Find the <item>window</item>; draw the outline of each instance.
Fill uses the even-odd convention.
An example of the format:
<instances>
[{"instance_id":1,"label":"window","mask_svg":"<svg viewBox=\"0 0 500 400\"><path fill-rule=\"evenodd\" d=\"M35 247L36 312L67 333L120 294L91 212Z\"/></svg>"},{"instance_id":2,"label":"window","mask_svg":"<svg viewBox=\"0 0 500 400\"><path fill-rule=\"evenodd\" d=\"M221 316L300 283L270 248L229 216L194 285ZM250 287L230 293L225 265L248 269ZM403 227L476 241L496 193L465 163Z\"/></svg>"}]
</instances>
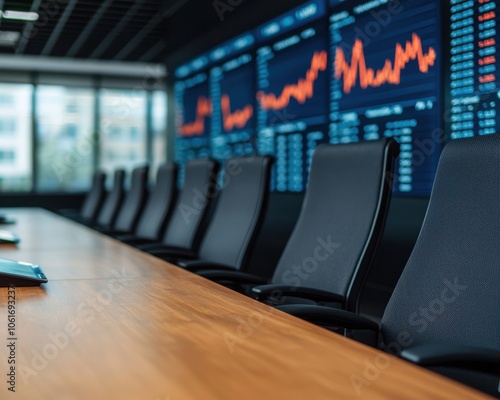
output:
<instances>
[{"instance_id":1,"label":"window","mask_svg":"<svg viewBox=\"0 0 500 400\"><path fill-rule=\"evenodd\" d=\"M37 190L42 191L79 191L88 189L93 171L93 156L95 140L93 135L94 125L94 89L73 88L50 85L40 85L38 88L36 109L37 121L37 165L38 169Z\"/></svg>"},{"instance_id":2,"label":"window","mask_svg":"<svg viewBox=\"0 0 500 400\"><path fill-rule=\"evenodd\" d=\"M167 96L165 91L147 92L143 90L103 89L97 90L88 83L75 80L61 84L59 79L55 81L47 78L41 80L39 85L12 83L0 83L0 192L21 192L34 190L40 192L77 192L89 190L95 166L111 174L119 167L129 171L139 164L150 162L152 177L156 178L158 166L166 160Z\"/></svg>"},{"instance_id":3,"label":"window","mask_svg":"<svg viewBox=\"0 0 500 400\"><path fill-rule=\"evenodd\" d=\"M111 142L116 142L124 139L123 130L120 126L117 126L109 125L108 132L108 137L107 139Z\"/></svg>"},{"instance_id":4,"label":"window","mask_svg":"<svg viewBox=\"0 0 500 400\"><path fill-rule=\"evenodd\" d=\"M0 165L0 191L29 191L32 187L32 140L31 136L32 128L31 124L32 118L32 98L33 86L28 84L0 84L0 152L1 156Z\"/></svg>"},{"instance_id":5,"label":"window","mask_svg":"<svg viewBox=\"0 0 500 400\"><path fill-rule=\"evenodd\" d=\"M146 162L146 91L139 91L107 89L100 91L100 144L101 148L100 163L100 168L111 174L116 168L123 168L129 170L135 165ZM112 158L107 156L112 154Z\"/></svg>"},{"instance_id":6,"label":"window","mask_svg":"<svg viewBox=\"0 0 500 400\"><path fill-rule=\"evenodd\" d=\"M15 159L15 155L14 151L10 150L0 150L0 164L10 164L14 163Z\"/></svg>"},{"instance_id":7,"label":"window","mask_svg":"<svg viewBox=\"0 0 500 400\"><path fill-rule=\"evenodd\" d=\"M2 105L3 106L12 104L15 101L14 96L13 96L9 94L4 92L5 93L0 93L0 105Z\"/></svg>"},{"instance_id":8,"label":"window","mask_svg":"<svg viewBox=\"0 0 500 400\"><path fill-rule=\"evenodd\" d=\"M160 164L164 163L166 159L166 140L167 134L166 130L167 126L167 96L166 92L160 91L155 91L152 95L152 161L151 163L152 173L155 174Z\"/></svg>"},{"instance_id":9,"label":"window","mask_svg":"<svg viewBox=\"0 0 500 400\"><path fill-rule=\"evenodd\" d=\"M0 121L0 136L11 136L15 135L16 129L16 120L15 118L7 117L3 117Z\"/></svg>"},{"instance_id":10,"label":"window","mask_svg":"<svg viewBox=\"0 0 500 400\"><path fill-rule=\"evenodd\" d=\"M71 101L66 104L66 112L67 114L71 114L78 113L79 107L77 102Z\"/></svg>"},{"instance_id":11,"label":"window","mask_svg":"<svg viewBox=\"0 0 500 400\"><path fill-rule=\"evenodd\" d=\"M70 123L65 126L65 131L64 136L68 139L74 139L77 137L78 133L78 125Z\"/></svg>"},{"instance_id":12,"label":"window","mask_svg":"<svg viewBox=\"0 0 500 400\"><path fill-rule=\"evenodd\" d=\"M140 134L139 128L137 127L130 127L130 139L131 141L135 141L139 140Z\"/></svg>"}]
</instances>

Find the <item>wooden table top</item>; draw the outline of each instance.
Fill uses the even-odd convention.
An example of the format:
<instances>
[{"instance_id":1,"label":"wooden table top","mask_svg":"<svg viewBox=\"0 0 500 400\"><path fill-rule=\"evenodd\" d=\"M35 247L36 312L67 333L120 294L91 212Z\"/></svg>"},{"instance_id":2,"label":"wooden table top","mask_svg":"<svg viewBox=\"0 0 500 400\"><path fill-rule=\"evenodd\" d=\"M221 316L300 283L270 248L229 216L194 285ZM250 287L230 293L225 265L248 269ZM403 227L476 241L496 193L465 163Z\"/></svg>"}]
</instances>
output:
<instances>
[{"instance_id":1,"label":"wooden table top","mask_svg":"<svg viewBox=\"0 0 500 400\"><path fill-rule=\"evenodd\" d=\"M271 308L44 210L34 209L6 209L2 211L16 218L18 224L5 227L21 236L22 242L17 246L0 246L0 257L38 263L50 281L41 287L16 289L16 394L7 392L8 355L7 340L7 288L0 288L0 398L63 400L114 399L129 400L229 399L485 399L489 397L445 378Z\"/></svg>"}]
</instances>

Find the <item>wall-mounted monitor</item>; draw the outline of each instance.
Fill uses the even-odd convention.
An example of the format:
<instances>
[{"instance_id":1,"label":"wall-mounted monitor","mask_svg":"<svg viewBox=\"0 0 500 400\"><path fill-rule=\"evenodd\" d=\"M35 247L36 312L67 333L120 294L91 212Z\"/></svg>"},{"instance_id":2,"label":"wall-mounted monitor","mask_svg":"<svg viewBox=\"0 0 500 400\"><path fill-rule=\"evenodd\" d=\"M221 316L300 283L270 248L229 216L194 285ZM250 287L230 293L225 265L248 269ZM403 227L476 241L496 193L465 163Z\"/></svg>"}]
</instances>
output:
<instances>
[{"instance_id":1,"label":"wall-mounted monitor","mask_svg":"<svg viewBox=\"0 0 500 400\"><path fill-rule=\"evenodd\" d=\"M391 1L387 0L311 0L182 64L175 71L175 88L178 113L176 159L181 162L191 158L209 155L221 161L233 156L253 154L273 154L276 158L272 182L273 190L281 192L303 192L306 188L312 152L321 143L335 144L395 137L401 145L401 155L397 162L394 191L397 195L429 196L443 142L443 36L442 21L444 4L438 0ZM461 5L475 2L450 0Z\"/></svg>"},{"instance_id":2,"label":"wall-mounted monitor","mask_svg":"<svg viewBox=\"0 0 500 400\"><path fill-rule=\"evenodd\" d=\"M254 96L255 90L255 79L254 56L253 52L254 38L253 34L245 34L212 51L211 56L215 63L210 70L210 92L213 105L213 112L211 130L211 154L213 158L223 161L230 157L250 155L256 153L255 110Z\"/></svg>"},{"instance_id":3,"label":"wall-mounted monitor","mask_svg":"<svg viewBox=\"0 0 500 400\"><path fill-rule=\"evenodd\" d=\"M417 0L398 2L379 1L347 1L333 7L330 16L331 53L333 62L333 78L331 82L330 127L330 142L337 143L393 137L400 143L401 152L396 171L395 192L417 195L427 195L431 189L442 144L441 125L441 70L440 66L441 50L440 9L439 1Z\"/></svg>"},{"instance_id":4,"label":"wall-mounted monitor","mask_svg":"<svg viewBox=\"0 0 500 400\"><path fill-rule=\"evenodd\" d=\"M257 116L258 150L260 154L273 154L276 158L276 165L273 180L273 187L278 191L302 192L305 188L311 155L315 147L320 143L327 142L328 119L327 114L329 73L327 27L324 23L326 8L322 2L312 1L256 29L258 44L256 51L257 88L256 97L258 107Z\"/></svg>"},{"instance_id":5,"label":"wall-mounted monitor","mask_svg":"<svg viewBox=\"0 0 500 400\"><path fill-rule=\"evenodd\" d=\"M497 1L464 1L450 0L450 37L449 92L450 103L445 117L448 124L451 139L491 134L498 132L497 127L500 122L497 109L500 105L500 94L497 77L498 53L499 48L497 43L499 23Z\"/></svg>"},{"instance_id":6,"label":"wall-mounted monitor","mask_svg":"<svg viewBox=\"0 0 500 400\"><path fill-rule=\"evenodd\" d=\"M210 156L211 151L210 148L210 129L212 114L212 103L209 94L209 85L208 74L205 72L200 72L190 77L176 82L174 87L177 113L176 118L176 127L177 131L176 140L176 156L178 163L183 164L192 159Z\"/></svg>"}]
</instances>

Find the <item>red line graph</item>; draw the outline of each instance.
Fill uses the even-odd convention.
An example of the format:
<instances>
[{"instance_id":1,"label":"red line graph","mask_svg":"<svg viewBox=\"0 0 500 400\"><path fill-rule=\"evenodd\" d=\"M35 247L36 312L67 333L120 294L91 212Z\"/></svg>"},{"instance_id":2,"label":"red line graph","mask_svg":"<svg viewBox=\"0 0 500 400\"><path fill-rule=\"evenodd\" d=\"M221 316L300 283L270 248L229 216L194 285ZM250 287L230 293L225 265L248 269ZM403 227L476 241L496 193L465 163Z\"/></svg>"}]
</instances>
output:
<instances>
[{"instance_id":1,"label":"red line graph","mask_svg":"<svg viewBox=\"0 0 500 400\"><path fill-rule=\"evenodd\" d=\"M180 133L182 137L201 136L205 131L205 118L212 115L212 102L205 97L201 96L198 99L196 111L196 116L195 121L182 125L180 129Z\"/></svg>"},{"instance_id":2,"label":"red line graph","mask_svg":"<svg viewBox=\"0 0 500 400\"><path fill-rule=\"evenodd\" d=\"M228 132L232 131L235 127L240 129L244 127L248 122L253 115L253 107L250 105L246 105L243 109L235 111L231 113L231 107L230 98L227 94L221 96L221 105L223 124L224 130Z\"/></svg>"},{"instance_id":3,"label":"red line graph","mask_svg":"<svg viewBox=\"0 0 500 400\"><path fill-rule=\"evenodd\" d=\"M365 89L369 87L378 87L384 84L400 85L401 81L401 72L406 66L411 61L417 60L420 72L425 73L429 72L429 67L434 65L436 58L436 53L434 48L430 47L427 53L424 54L421 38L416 33L412 33L412 42L407 41L404 50L402 45L397 43L395 48L394 63L387 58L383 68L376 71L367 67L362 40L357 39L354 44L350 63L346 60L344 51L339 46L336 50L336 57L334 65L335 69L335 78L339 79L343 78L343 90L347 95L355 86L359 77L360 88Z\"/></svg>"},{"instance_id":4,"label":"red line graph","mask_svg":"<svg viewBox=\"0 0 500 400\"><path fill-rule=\"evenodd\" d=\"M259 102L262 109L266 111L271 110L280 110L285 108L289 105L291 98L294 98L298 103L303 104L314 96L314 84L318 78L320 71L326 71L328 62L326 51L318 51L313 54L310 68L307 70L305 78L300 78L296 84L292 84L286 85L281 93L278 97L273 93L266 94L262 91L257 92L257 99Z\"/></svg>"}]
</instances>

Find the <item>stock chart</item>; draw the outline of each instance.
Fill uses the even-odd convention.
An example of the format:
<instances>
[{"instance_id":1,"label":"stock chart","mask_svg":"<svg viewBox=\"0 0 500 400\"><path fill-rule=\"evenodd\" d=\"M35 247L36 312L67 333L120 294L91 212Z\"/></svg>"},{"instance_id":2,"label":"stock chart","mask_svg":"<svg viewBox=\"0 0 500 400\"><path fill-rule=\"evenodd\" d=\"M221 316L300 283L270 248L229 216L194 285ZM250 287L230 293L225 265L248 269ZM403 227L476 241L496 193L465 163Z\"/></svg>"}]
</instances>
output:
<instances>
[{"instance_id":1,"label":"stock chart","mask_svg":"<svg viewBox=\"0 0 500 400\"><path fill-rule=\"evenodd\" d=\"M317 144L327 141L328 121L327 117L328 91L328 54L327 31L325 25L308 22L321 16L324 11L313 2L291 14L271 23L261 28L261 38L263 45L257 48L256 66L258 86L256 96L258 107L257 117L258 139L258 151L262 154L275 154L276 164L273 180L274 188L279 191L302 192L305 187L312 153ZM274 24L281 23L286 29L273 29ZM300 18L302 14L308 18Z\"/></svg>"},{"instance_id":2,"label":"stock chart","mask_svg":"<svg viewBox=\"0 0 500 400\"><path fill-rule=\"evenodd\" d=\"M432 131L441 129L440 118L439 20L438 2L434 1L413 0L390 12L385 1L350 2L334 7L330 17L331 29L331 51L334 68L331 85L330 124L329 134L331 143L355 142L362 140L374 140L384 137L394 137L400 144L401 150L396 177L396 191L402 193L425 194L430 192L442 143L438 140L432 143L428 142Z\"/></svg>"},{"instance_id":3,"label":"stock chart","mask_svg":"<svg viewBox=\"0 0 500 400\"><path fill-rule=\"evenodd\" d=\"M210 124L212 113L212 102L209 96L208 76L204 73L200 73L190 78L176 82L174 89L177 110L176 115L176 124L177 128L176 143L176 160L180 166L180 174L179 179L183 180L183 167L186 162L192 159L202 158L210 156L209 135Z\"/></svg>"},{"instance_id":4,"label":"stock chart","mask_svg":"<svg viewBox=\"0 0 500 400\"><path fill-rule=\"evenodd\" d=\"M252 154L273 154L276 159L272 181L273 190L281 192L301 192L306 189L311 157L315 148L322 143L336 144L393 137L400 143L401 151L396 170L394 192L400 195L429 196L443 142L444 87L442 59L441 1L416 0L395 2L384 0L312 0L201 55L177 68L174 85L177 105L177 160L181 162L195 157L210 156L223 162L230 157ZM450 118L453 122L453 137L493 131L496 122L494 108L498 98L495 82L494 49L494 1L483 0L478 2L451 0L452 26L452 81ZM483 95L489 96L489 101L474 102ZM477 64L470 73L470 63Z\"/></svg>"},{"instance_id":5,"label":"stock chart","mask_svg":"<svg viewBox=\"0 0 500 400\"><path fill-rule=\"evenodd\" d=\"M223 161L231 157L255 154L255 131L254 104L253 97L255 92L254 83L253 55L245 53L214 68L210 71L211 85L211 97L213 101L213 112L211 132L212 156L216 159Z\"/></svg>"},{"instance_id":6,"label":"stock chart","mask_svg":"<svg viewBox=\"0 0 500 400\"><path fill-rule=\"evenodd\" d=\"M451 138L454 139L496 133L499 122L496 109L499 104L500 94L497 83L497 63L496 56L498 48L496 42L498 17L496 13L497 9L497 1L484 0L478 1L463 1L451 0L450 5L450 43L451 47L450 62L450 86L449 90L451 102L449 110L446 114Z\"/></svg>"}]
</instances>

